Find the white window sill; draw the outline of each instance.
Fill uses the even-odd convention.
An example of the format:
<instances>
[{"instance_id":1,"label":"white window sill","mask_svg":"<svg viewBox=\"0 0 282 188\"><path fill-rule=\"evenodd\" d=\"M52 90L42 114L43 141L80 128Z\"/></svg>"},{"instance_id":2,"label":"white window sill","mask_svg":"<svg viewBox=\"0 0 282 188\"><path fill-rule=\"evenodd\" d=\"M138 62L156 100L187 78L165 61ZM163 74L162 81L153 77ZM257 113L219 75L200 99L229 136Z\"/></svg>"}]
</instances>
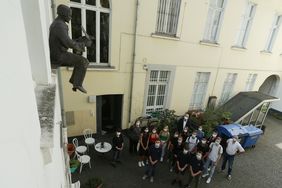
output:
<instances>
[{"instance_id":1,"label":"white window sill","mask_svg":"<svg viewBox=\"0 0 282 188\"><path fill-rule=\"evenodd\" d=\"M242 46L231 46L231 49L239 51L245 51L248 49Z\"/></svg>"},{"instance_id":2,"label":"white window sill","mask_svg":"<svg viewBox=\"0 0 282 188\"><path fill-rule=\"evenodd\" d=\"M219 47L220 46L219 43L211 41L201 40L199 43L202 45L210 46L215 47Z\"/></svg>"},{"instance_id":3,"label":"white window sill","mask_svg":"<svg viewBox=\"0 0 282 188\"><path fill-rule=\"evenodd\" d=\"M179 37L175 36L168 35L156 33L152 33L151 36L151 37L164 39L171 40L179 41L181 39Z\"/></svg>"},{"instance_id":4,"label":"white window sill","mask_svg":"<svg viewBox=\"0 0 282 188\"><path fill-rule=\"evenodd\" d=\"M272 55L272 52L264 50L260 51L261 54Z\"/></svg>"},{"instance_id":5,"label":"white window sill","mask_svg":"<svg viewBox=\"0 0 282 188\"><path fill-rule=\"evenodd\" d=\"M107 65L95 65L91 64L93 65L90 64L87 69L87 71L116 71L116 67ZM73 69L73 67L67 67L66 69L70 71L74 70Z\"/></svg>"}]
</instances>

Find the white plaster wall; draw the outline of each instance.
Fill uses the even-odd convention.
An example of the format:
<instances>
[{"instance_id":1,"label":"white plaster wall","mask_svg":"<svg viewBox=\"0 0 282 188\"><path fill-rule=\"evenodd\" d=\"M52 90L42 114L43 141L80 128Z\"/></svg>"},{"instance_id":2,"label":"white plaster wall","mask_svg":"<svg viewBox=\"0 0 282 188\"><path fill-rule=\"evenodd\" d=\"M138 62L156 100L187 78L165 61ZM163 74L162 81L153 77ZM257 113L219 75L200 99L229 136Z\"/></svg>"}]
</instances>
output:
<instances>
[{"instance_id":1,"label":"white plaster wall","mask_svg":"<svg viewBox=\"0 0 282 188\"><path fill-rule=\"evenodd\" d=\"M282 84L280 80L280 83L278 87L277 93L277 97L280 98L280 101L273 102L271 108L275 108L274 109L279 111L282 112Z\"/></svg>"},{"instance_id":2,"label":"white plaster wall","mask_svg":"<svg viewBox=\"0 0 282 188\"><path fill-rule=\"evenodd\" d=\"M49 57L45 56L48 54L47 25L48 18L46 17L48 12L43 1L26 1L27 5L32 5L28 9L38 5L37 9L41 9L32 13L24 11L27 14L23 15L21 0L15 0L11 1L2 1L0 9L0 21L2 24L0 31L0 60L1 64L0 75L1 92L0 97L1 130L0 143L1 152L0 159L1 163L0 178L0 188L58 188L65 187L65 175L64 156L60 144L60 128L58 124L55 124L54 131L54 146L50 151L52 159L51 163L44 165L40 145L41 130L38 115L33 83L33 78L39 84L41 78L33 76L42 76L44 84L48 84L51 79L51 72L47 65ZM58 92L56 97L55 118L55 123L61 120L59 99ZM33 29L36 33L32 39L27 35L32 35L33 33L26 34ZM36 60L39 65L36 68L31 65ZM40 21L36 17L40 16ZM35 55L35 59L30 57ZM35 14L40 12L40 15Z\"/></svg>"},{"instance_id":3,"label":"white plaster wall","mask_svg":"<svg viewBox=\"0 0 282 188\"><path fill-rule=\"evenodd\" d=\"M33 87L33 83L25 29L20 0L14 0L12 1L2 1L0 8L0 21L2 24L0 31L0 63L1 61L0 78L1 91L0 98L1 130L0 143L1 153L0 157L1 165L0 175L1 179L0 184L0 188L14 188L18 187L25 188L45 188L43 173L43 164L40 149L40 128L34 91Z\"/></svg>"},{"instance_id":4,"label":"white plaster wall","mask_svg":"<svg viewBox=\"0 0 282 188\"><path fill-rule=\"evenodd\" d=\"M47 84L51 83L50 66L50 60L48 40L48 34L49 28L48 30L50 11L49 13L48 4L43 0L26 0L21 4L23 12L24 23L26 32L27 40L29 47L28 52L29 50L30 64L31 64L33 80L37 83L42 84Z\"/></svg>"}]
</instances>

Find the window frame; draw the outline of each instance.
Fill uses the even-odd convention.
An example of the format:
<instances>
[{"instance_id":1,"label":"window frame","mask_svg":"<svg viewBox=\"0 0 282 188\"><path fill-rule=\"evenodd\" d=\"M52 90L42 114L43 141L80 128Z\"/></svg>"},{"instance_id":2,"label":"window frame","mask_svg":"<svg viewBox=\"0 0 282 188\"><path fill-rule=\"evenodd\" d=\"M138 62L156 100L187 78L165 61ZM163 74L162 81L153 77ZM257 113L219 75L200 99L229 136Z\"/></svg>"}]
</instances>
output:
<instances>
[{"instance_id":1,"label":"window frame","mask_svg":"<svg viewBox=\"0 0 282 188\"><path fill-rule=\"evenodd\" d=\"M167 12L166 13L168 14L165 14L165 18L161 19L160 16L161 15L160 12L161 2L165 1L166 2L168 1L166 0L159 0L158 3L156 22L155 35L165 36L172 37L177 37L178 33L178 29L179 25L180 17L181 10L182 0L176 0L179 2L176 2L179 7L178 13L176 17L174 19L174 23L173 23L175 32L171 33L170 33L166 30L168 30L168 22L170 10L171 6L170 5L171 1L177 1L175 0L167 0L170 1L166 4L165 8ZM159 29L161 28L160 23L163 22L159 20L163 20L164 23L165 21L165 26L163 26L163 29ZM161 30L165 30L166 31L161 31ZM164 16L163 13L162 16Z\"/></svg>"},{"instance_id":2,"label":"window frame","mask_svg":"<svg viewBox=\"0 0 282 188\"><path fill-rule=\"evenodd\" d=\"M220 99L218 103L218 105L221 105L228 101L231 98L233 91L238 75L238 73L228 73L224 81L223 87L222 90ZM230 78L232 75L232 79L233 80L229 81L230 80L229 76ZM230 88L229 90L227 89Z\"/></svg>"},{"instance_id":3,"label":"window frame","mask_svg":"<svg viewBox=\"0 0 282 188\"><path fill-rule=\"evenodd\" d=\"M279 32L280 27L282 22L282 14L276 14L274 18L274 20L271 28L270 31L269 35L267 39L266 45L264 51L267 52L271 53L273 49L275 41Z\"/></svg>"},{"instance_id":4,"label":"window frame","mask_svg":"<svg viewBox=\"0 0 282 188\"><path fill-rule=\"evenodd\" d=\"M190 100L188 109L191 110L203 110L204 108L204 103L206 99L207 96L206 95L209 84L209 80L211 75L211 72L196 72L196 75L194 81L193 90L192 95ZM199 97L199 92L197 91L201 90L198 88L203 88L203 86L198 83L204 83L204 90L200 92L203 93L201 98L201 102L200 103L196 103L196 99L198 95ZM202 74L208 77L205 78L205 80L207 82L200 82L202 77L201 78ZM198 77L199 74L199 79ZM196 105L199 104L201 105Z\"/></svg>"},{"instance_id":5,"label":"window frame","mask_svg":"<svg viewBox=\"0 0 282 188\"><path fill-rule=\"evenodd\" d=\"M243 16L243 20L241 21L241 25L240 30L237 37L236 44L235 46L238 47L242 48L246 48L246 46L249 35L252 25L255 16L256 10L257 4L256 4L252 2L248 1L247 3L245 12Z\"/></svg>"},{"instance_id":6,"label":"window frame","mask_svg":"<svg viewBox=\"0 0 282 188\"><path fill-rule=\"evenodd\" d=\"M96 5L90 5L86 4L86 0L81 0L81 2L80 3L71 1L69 1L70 8L77 8L81 9L81 24L86 30L86 10L95 11L96 19L96 37L95 35L96 41L96 62L89 62L89 65L98 66L107 66L107 67L111 65L111 45L112 39L111 41L112 25L112 4L111 0L109 0L109 7L111 8L103 8L100 3L100 0L96 0ZM100 18L101 12L104 13L108 13L109 15L109 39L108 49L109 47L108 54L108 62L100 62L100 46L101 48L100 41ZM70 19L69 28L69 33L72 37L71 21ZM87 49L84 53L83 51L83 57L87 58Z\"/></svg>"},{"instance_id":7,"label":"window frame","mask_svg":"<svg viewBox=\"0 0 282 188\"><path fill-rule=\"evenodd\" d=\"M223 21L225 11L227 2L227 0L223 0L222 7L214 7L212 1L215 1L215 5L216 3L217 5L219 0L210 0L209 3L208 12L205 27L203 39L202 41L205 42L209 43L213 43L217 44L218 42L220 32ZM212 32L214 25L212 24L215 20L216 15L216 11L220 11L220 15L218 20L217 23L218 23L216 27L216 33L214 37L212 36Z\"/></svg>"},{"instance_id":8,"label":"window frame","mask_svg":"<svg viewBox=\"0 0 282 188\"><path fill-rule=\"evenodd\" d=\"M248 76L245 87L245 89L243 90L248 91L252 91L256 81L257 77L258 74L254 73L250 73Z\"/></svg>"},{"instance_id":9,"label":"window frame","mask_svg":"<svg viewBox=\"0 0 282 188\"><path fill-rule=\"evenodd\" d=\"M143 114L145 116L149 114L145 111L148 109L147 104L148 98L148 94L150 83L150 77L151 71L169 71L169 78L167 82L166 93L165 100L164 98L163 110L169 107L171 98L173 85L175 73L175 66L165 65L158 65L150 64L148 66L146 78L145 85L144 97ZM154 104L154 109L157 108ZM157 85L158 87L158 84Z\"/></svg>"}]
</instances>

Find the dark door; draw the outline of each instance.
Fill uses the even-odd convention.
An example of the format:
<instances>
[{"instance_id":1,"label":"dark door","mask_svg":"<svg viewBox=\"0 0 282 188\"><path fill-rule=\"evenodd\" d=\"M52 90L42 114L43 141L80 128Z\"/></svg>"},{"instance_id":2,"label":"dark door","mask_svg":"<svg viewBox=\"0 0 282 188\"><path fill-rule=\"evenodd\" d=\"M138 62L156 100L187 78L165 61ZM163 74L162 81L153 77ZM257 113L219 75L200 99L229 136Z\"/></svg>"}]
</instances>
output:
<instances>
[{"instance_id":1,"label":"dark door","mask_svg":"<svg viewBox=\"0 0 282 188\"><path fill-rule=\"evenodd\" d=\"M97 96L97 103L96 101L97 109L97 132L101 134L101 131L110 132L114 132L117 128L121 128L122 110L122 105L123 95L103 95L101 96Z\"/></svg>"}]
</instances>

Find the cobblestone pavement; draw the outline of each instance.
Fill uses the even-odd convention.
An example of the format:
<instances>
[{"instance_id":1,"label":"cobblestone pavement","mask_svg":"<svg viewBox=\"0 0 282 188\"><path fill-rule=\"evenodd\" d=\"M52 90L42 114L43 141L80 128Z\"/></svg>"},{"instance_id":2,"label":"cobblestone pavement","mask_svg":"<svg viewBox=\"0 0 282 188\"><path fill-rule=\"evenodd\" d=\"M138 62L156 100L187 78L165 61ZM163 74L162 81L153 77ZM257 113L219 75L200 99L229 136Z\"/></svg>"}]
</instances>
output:
<instances>
[{"instance_id":1,"label":"cobblestone pavement","mask_svg":"<svg viewBox=\"0 0 282 188\"><path fill-rule=\"evenodd\" d=\"M261 136L255 148L251 149L247 149L245 153L235 157L233 168L232 181L227 181L225 173L220 173L218 168L216 171L213 179L210 184L206 184L204 179L202 179L199 187L202 188L282 188L282 148L277 147L276 144L282 143L282 121L269 116L268 116L265 122L266 128L265 135ZM157 169L154 184L142 179L145 169L137 166L137 156L128 153L128 148L126 147L121 157L122 161L122 164L118 164L116 168L114 168L110 165L111 153L103 155L93 151L93 146L90 151L92 166L91 170L86 164L83 169L82 173L74 173L72 177L73 181L80 180L83 185L90 177L101 177L104 181L103 188L169 188L178 187L178 185L171 186L171 182L175 175L174 173L169 172L169 165L165 162L159 165ZM106 141L111 139L103 138L96 138L97 141L101 140Z\"/></svg>"}]
</instances>

